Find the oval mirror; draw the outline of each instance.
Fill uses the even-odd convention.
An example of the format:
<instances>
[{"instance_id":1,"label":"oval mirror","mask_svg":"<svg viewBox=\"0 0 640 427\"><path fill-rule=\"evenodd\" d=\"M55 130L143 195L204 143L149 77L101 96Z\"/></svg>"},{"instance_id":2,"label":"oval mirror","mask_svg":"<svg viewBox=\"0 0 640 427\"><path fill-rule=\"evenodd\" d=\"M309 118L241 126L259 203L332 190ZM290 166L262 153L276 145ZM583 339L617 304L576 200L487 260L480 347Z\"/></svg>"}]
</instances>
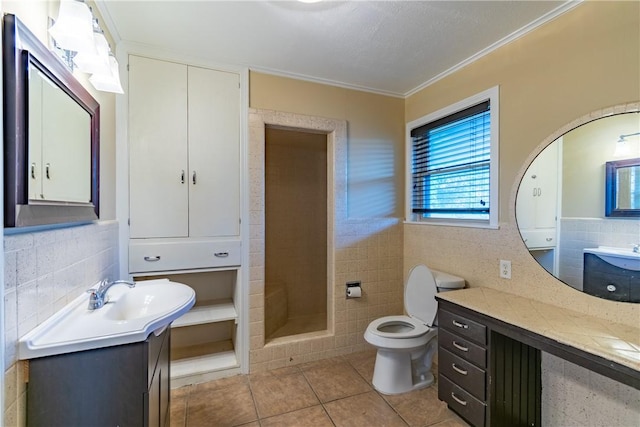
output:
<instances>
[{"instance_id":1,"label":"oval mirror","mask_svg":"<svg viewBox=\"0 0 640 427\"><path fill-rule=\"evenodd\" d=\"M583 124L562 135L542 150L523 175L516 197L516 220L522 238L530 253L542 267L569 286L592 295L616 301L640 302L640 113L636 111L603 117ZM613 206L618 207L611 197L623 205L624 215L609 215Z\"/></svg>"}]
</instances>

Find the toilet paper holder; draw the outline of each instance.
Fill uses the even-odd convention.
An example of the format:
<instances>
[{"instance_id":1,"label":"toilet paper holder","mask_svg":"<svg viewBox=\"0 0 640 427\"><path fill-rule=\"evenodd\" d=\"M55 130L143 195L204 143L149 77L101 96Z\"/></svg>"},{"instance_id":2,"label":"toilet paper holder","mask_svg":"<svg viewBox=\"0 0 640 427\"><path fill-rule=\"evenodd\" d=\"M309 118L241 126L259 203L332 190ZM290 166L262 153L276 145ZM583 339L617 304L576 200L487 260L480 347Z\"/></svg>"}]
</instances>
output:
<instances>
[{"instance_id":1,"label":"toilet paper holder","mask_svg":"<svg viewBox=\"0 0 640 427\"><path fill-rule=\"evenodd\" d=\"M351 282L347 282L346 285L346 298L348 299L353 298L357 298L361 297L362 293L361 286L361 281L353 281Z\"/></svg>"}]
</instances>

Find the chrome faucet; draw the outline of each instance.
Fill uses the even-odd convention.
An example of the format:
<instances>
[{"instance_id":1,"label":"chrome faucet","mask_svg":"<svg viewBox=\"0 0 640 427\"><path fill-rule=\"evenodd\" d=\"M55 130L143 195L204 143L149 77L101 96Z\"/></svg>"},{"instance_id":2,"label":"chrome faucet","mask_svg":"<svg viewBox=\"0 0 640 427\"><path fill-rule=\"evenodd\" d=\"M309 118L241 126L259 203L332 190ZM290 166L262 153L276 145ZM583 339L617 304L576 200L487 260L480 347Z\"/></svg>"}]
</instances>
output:
<instances>
[{"instance_id":1,"label":"chrome faucet","mask_svg":"<svg viewBox=\"0 0 640 427\"><path fill-rule=\"evenodd\" d=\"M101 280L97 289L89 289L90 296L88 308L89 310L93 310L98 309L104 306L105 302L106 292L114 285L118 284L122 284L126 285L131 288L135 287L135 283L123 280L118 280L111 282L106 279Z\"/></svg>"},{"instance_id":2,"label":"chrome faucet","mask_svg":"<svg viewBox=\"0 0 640 427\"><path fill-rule=\"evenodd\" d=\"M632 251L635 253L640 253L640 244L635 244L633 247Z\"/></svg>"}]
</instances>

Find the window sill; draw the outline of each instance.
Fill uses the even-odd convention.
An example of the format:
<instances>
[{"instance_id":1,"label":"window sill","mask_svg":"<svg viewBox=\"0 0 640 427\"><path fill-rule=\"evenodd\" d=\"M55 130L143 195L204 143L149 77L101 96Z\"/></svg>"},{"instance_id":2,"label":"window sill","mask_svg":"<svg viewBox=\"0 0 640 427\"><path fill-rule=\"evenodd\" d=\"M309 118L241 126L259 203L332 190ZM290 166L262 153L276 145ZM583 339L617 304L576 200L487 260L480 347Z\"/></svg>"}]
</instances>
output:
<instances>
[{"instance_id":1,"label":"window sill","mask_svg":"<svg viewBox=\"0 0 640 427\"><path fill-rule=\"evenodd\" d=\"M460 227L468 228L489 229L494 229L496 230L500 228L498 224L491 224L487 222L475 222L471 221L465 222L458 222L444 219L446 220L424 220L420 221L412 220L407 220L403 221L404 224L415 225L439 226Z\"/></svg>"}]
</instances>

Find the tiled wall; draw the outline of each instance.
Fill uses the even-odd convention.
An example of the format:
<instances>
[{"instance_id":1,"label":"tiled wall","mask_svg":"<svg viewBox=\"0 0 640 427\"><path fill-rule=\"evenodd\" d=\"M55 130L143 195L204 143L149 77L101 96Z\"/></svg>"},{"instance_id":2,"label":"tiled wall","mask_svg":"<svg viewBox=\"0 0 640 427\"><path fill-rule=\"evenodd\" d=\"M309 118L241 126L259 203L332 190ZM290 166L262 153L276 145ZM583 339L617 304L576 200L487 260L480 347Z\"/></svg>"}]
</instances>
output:
<instances>
[{"instance_id":1,"label":"tiled wall","mask_svg":"<svg viewBox=\"0 0 640 427\"><path fill-rule=\"evenodd\" d=\"M17 340L103 278L115 279L117 274L117 248L118 224L114 221L104 221L87 225L46 231L4 236L5 305L5 426L24 426L26 418L26 388L23 362L17 361Z\"/></svg>"},{"instance_id":2,"label":"tiled wall","mask_svg":"<svg viewBox=\"0 0 640 427\"><path fill-rule=\"evenodd\" d=\"M547 353L542 353L542 382L543 386L542 415L542 426L637 426L640 422L640 390L633 388Z\"/></svg>"},{"instance_id":3,"label":"tiled wall","mask_svg":"<svg viewBox=\"0 0 640 427\"><path fill-rule=\"evenodd\" d=\"M582 291L583 277L583 249L601 246L610 246L624 248L630 248L635 244L640 244L640 222L636 219L608 219L586 218L562 218L559 252L559 279Z\"/></svg>"},{"instance_id":4,"label":"tiled wall","mask_svg":"<svg viewBox=\"0 0 640 427\"><path fill-rule=\"evenodd\" d=\"M402 224L397 218L383 218L351 219L347 217L346 171L347 157L346 122L272 111L251 109L249 123L250 221L250 371L255 372L335 356L365 349L367 345L362 337L369 322L381 316L402 313ZM266 124L288 128L314 130L328 133L328 156L330 196L328 202L329 210L334 215L328 219L328 245L331 255L328 261L329 281L328 286L333 290L327 315L330 331L306 336L300 339L292 339L265 344L264 272L264 145ZM364 296L359 299L345 300L345 281L361 280Z\"/></svg>"}]
</instances>

